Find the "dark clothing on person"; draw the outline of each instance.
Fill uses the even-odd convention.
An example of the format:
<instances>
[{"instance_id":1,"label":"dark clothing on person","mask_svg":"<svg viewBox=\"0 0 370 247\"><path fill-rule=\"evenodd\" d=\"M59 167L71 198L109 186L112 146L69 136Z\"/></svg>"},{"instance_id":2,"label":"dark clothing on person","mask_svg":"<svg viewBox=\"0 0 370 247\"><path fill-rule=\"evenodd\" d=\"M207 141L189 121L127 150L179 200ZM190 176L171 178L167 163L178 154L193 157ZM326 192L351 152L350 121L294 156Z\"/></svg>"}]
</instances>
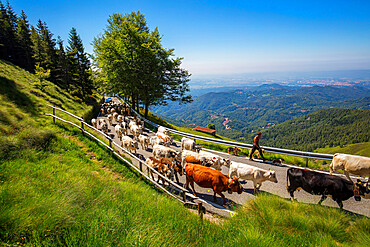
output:
<instances>
[{"instance_id":1,"label":"dark clothing on person","mask_svg":"<svg viewBox=\"0 0 370 247\"><path fill-rule=\"evenodd\" d=\"M264 162L264 160L266 160L263 155L263 154L259 145L259 139L260 135L256 135L254 138L254 141L252 149L249 155L249 159L252 159L253 153L256 151L254 150L259 150L260 155Z\"/></svg>"}]
</instances>

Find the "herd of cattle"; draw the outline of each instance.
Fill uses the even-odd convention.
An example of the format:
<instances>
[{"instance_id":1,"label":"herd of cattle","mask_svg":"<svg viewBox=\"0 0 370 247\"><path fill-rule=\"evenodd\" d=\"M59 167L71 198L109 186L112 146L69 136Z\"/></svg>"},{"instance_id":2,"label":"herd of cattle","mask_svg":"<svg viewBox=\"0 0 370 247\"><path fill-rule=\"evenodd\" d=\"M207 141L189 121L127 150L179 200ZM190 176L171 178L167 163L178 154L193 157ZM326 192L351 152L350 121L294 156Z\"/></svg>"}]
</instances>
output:
<instances>
[{"instance_id":1,"label":"herd of cattle","mask_svg":"<svg viewBox=\"0 0 370 247\"><path fill-rule=\"evenodd\" d=\"M240 193L244 191L238 179L249 180L253 182L255 194L259 189L264 181L278 182L275 171L263 169L243 163L235 162L210 152L204 151L191 139L183 137L181 141L182 152L171 148L173 141L168 129L162 126L158 128L156 135L150 136L144 134L144 122L139 118L131 114L130 108L120 103L102 103L100 116L106 116L107 120L100 118L91 120L93 126L107 134L109 125L114 126L117 137L121 140L121 146L135 155L140 143L142 150L152 149L152 156L145 160L146 164L170 179L176 178L177 183L179 183L178 175L182 176L185 172L186 179L185 188L192 187L193 193L197 197L194 187L194 182L201 187L214 189L214 199L216 202L216 193L222 197L224 206L226 204L225 196L221 193L227 191ZM354 183L349 176L349 173L366 177L370 177L370 158L344 154L336 154L330 166L330 174L305 169L291 168L287 169L287 190L293 200L295 190L302 189L311 194L322 196L319 204L329 196L342 208L342 201L355 197L356 202L362 198L370 199L369 179L365 182L359 180ZM338 176L332 175L332 171L342 169L348 179ZM237 154L239 149L230 147L227 152ZM229 169L228 175L224 175L220 170L224 166ZM154 175L148 167L148 172L154 180Z\"/></svg>"}]
</instances>

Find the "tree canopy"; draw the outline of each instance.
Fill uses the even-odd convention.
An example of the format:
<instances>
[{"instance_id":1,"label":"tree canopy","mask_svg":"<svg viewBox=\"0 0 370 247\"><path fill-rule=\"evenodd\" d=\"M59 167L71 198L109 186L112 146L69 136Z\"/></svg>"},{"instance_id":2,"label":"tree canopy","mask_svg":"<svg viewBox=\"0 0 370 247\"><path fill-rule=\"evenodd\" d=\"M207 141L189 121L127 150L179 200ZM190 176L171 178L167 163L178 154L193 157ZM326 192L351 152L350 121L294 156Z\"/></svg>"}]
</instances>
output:
<instances>
[{"instance_id":1,"label":"tree canopy","mask_svg":"<svg viewBox=\"0 0 370 247\"><path fill-rule=\"evenodd\" d=\"M140 103L145 106L145 114L147 117L149 105L155 105L165 104L169 100L184 103L191 101L191 96L186 94L189 90L188 82L190 75L186 70L181 68L182 58L173 58L174 54L174 49L164 49L161 43L161 37L157 27L152 31L149 30L144 16L139 11L124 15L116 13L111 16L108 20L108 25L103 34L95 38L93 42L97 65L101 72L101 86L105 92L112 92L121 93L130 98L134 107Z\"/></svg>"}]
</instances>

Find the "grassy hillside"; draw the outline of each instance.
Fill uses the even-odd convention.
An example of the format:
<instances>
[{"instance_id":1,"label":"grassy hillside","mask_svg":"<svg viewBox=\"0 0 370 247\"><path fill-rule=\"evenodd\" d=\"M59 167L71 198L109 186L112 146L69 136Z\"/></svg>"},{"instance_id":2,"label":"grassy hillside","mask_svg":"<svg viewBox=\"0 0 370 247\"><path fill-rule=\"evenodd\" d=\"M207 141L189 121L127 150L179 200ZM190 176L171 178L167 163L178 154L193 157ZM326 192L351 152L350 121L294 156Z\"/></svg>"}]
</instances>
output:
<instances>
[{"instance_id":1,"label":"grassy hillside","mask_svg":"<svg viewBox=\"0 0 370 247\"><path fill-rule=\"evenodd\" d=\"M79 98L74 98L50 82L46 81L40 82L36 76L25 71L7 62L0 60L0 101L1 105L0 112L0 134L7 136L11 135L31 127L45 126L47 118L42 115L45 113L52 113L52 109L45 106L48 104L55 105L63 109L67 109L71 112L79 116L83 116L87 114L92 110L92 106L88 106L82 102Z\"/></svg>"},{"instance_id":2,"label":"grassy hillside","mask_svg":"<svg viewBox=\"0 0 370 247\"><path fill-rule=\"evenodd\" d=\"M339 153L343 153L357 155L363 156L370 157L370 142L364 142L366 143L361 143L351 144L346 146L340 147L341 146L333 147L321 148L316 150L317 152L324 153L328 153L332 154Z\"/></svg>"},{"instance_id":3,"label":"grassy hillside","mask_svg":"<svg viewBox=\"0 0 370 247\"><path fill-rule=\"evenodd\" d=\"M237 215L228 219L218 219L215 224L205 220L201 223L199 218L180 204L154 188L125 166L123 162L114 158L97 142L81 134L79 130L61 123L51 124L51 118L43 117L42 112L49 111L43 104L48 103L55 103L78 115L84 115L91 107L75 100L50 83L44 81L45 87L51 88L47 93L31 84L37 78L9 64L1 62L0 106L1 114L7 118L1 117L0 174L0 240L2 246L129 246L133 245L148 246L231 246L235 245L266 246L332 246L336 245L365 246L370 240L370 222L367 218L354 216L333 208L293 202L274 196L262 195L242 206L237 208ZM12 90L12 94L6 91Z\"/></svg>"}]
</instances>

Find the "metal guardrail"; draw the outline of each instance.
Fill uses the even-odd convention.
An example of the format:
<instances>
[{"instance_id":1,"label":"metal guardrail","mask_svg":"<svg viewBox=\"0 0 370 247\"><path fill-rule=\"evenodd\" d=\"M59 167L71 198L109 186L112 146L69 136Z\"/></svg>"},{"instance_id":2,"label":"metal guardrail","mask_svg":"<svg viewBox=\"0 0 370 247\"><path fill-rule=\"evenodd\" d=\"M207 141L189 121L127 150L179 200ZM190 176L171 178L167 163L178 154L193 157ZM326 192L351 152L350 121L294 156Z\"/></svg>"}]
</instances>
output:
<instances>
[{"instance_id":1,"label":"metal guardrail","mask_svg":"<svg viewBox=\"0 0 370 247\"><path fill-rule=\"evenodd\" d=\"M293 150L278 148L263 146L261 146L264 150L273 153L288 155L306 158L306 166L309 158L315 159L330 160L334 159L332 154L317 153L301 151ZM253 144L249 144L231 141L221 140L192 134L179 131L165 127L167 129L172 133L175 134L195 139L218 144L233 146L241 148L252 148ZM132 111L140 118L144 121L151 125L155 127L161 127L161 125L156 124L145 118L142 115L131 108ZM118 95L116 96L127 105L130 106L127 102Z\"/></svg>"},{"instance_id":2,"label":"metal guardrail","mask_svg":"<svg viewBox=\"0 0 370 247\"><path fill-rule=\"evenodd\" d=\"M45 115L53 117L53 121L55 124L55 118L65 123L67 123L81 130L83 134L87 134L108 149L111 153L115 155L127 164L137 172L145 178L151 182L157 187L172 197L178 200L184 204L197 205L192 202L186 201L186 196L192 196L188 191L188 190L180 186L161 174L153 168L149 166L143 161L121 146L112 140L110 136L99 130L93 126L83 121L83 119L72 114L66 111L51 105L46 106L53 108L53 114L45 114ZM165 181L181 194L183 195L181 199L166 189L166 188L149 177L149 174L145 174L143 171L143 166L150 170L157 175L157 176ZM77 119L81 122L81 126L69 121L55 115L55 110L58 110L67 114ZM119 149L131 158L139 162L139 168L130 162L115 151L112 145ZM108 139L109 145L104 142L86 130L85 127L86 126L94 130Z\"/></svg>"}]
</instances>

